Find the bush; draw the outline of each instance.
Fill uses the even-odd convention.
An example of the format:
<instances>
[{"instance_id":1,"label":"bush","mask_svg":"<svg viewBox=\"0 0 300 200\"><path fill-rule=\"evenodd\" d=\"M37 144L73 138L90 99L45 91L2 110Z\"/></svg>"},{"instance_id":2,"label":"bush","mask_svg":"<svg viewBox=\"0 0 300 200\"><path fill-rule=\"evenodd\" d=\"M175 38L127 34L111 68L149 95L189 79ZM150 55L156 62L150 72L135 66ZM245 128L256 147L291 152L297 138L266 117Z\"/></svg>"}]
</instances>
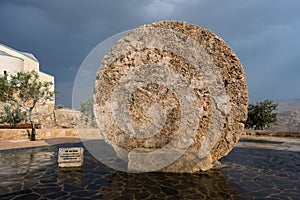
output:
<instances>
[{"instance_id":1,"label":"bush","mask_svg":"<svg viewBox=\"0 0 300 200\"><path fill-rule=\"evenodd\" d=\"M27 114L26 111L22 111L21 107L16 105L5 104L2 111L0 111L0 122L3 123L9 123L10 127L10 128L14 128L17 124L26 119Z\"/></svg>"},{"instance_id":2,"label":"bush","mask_svg":"<svg viewBox=\"0 0 300 200\"><path fill-rule=\"evenodd\" d=\"M265 100L265 101L257 103L258 104L249 104L248 109L248 116L246 124L246 128L251 128L257 130L262 130L269 127L272 123L276 122L277 118L277 113L273 112L277 109L278 104L270 100Z\"/></svg>"}]
</instances>

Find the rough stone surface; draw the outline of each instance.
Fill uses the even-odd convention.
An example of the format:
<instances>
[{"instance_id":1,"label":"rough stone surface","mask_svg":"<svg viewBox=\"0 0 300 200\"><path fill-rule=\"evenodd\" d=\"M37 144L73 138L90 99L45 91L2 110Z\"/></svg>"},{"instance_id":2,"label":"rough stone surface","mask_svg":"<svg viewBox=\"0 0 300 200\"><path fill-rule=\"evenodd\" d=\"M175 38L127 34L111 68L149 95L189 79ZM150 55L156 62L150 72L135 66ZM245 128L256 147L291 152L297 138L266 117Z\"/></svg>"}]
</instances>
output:
<instances>
[{"instance_id":1,"label":"rough stone surface","mask_svg":"<svg viewBox=\"0 0 300 200\"><path fill-rule=\"evenodd\" d=\"M81 127L86 128L91 128L93 127L87 125L83 126L82 124L85 124L85 121L81 118L81 114L80 111L78 111L66 108L60 109L54 109L53 107L45 106L37 106L33 111L33 119L37 128L48 128L46 129L54 128L75 128L80 124ZM28 119L18 124L17 124L15 128L22 129L31 128L31 125ZM4 124L0 124L0 129L2 129L9 128L9 124L5 123ZM1 103L0 101L0 105L1 107Z\"/></svg>"},{"instance_id":2,"label":"rough stone surface","mask_svg":"<svg viewBox=\"0 0 300 200\"><path fill-rule=\"evenodd\" d=\"M73 137L77 138L80 137L80 134L88 135L90 137L88 138L98 137L99 133L99 129L37 129L36 132L37 134L35 139L40 140L52 138ZM28 130L30 133L30 130L22 129L0 129L0 141L15 140L28 140Z\"/></svg>"},{"instance_id":3,"label":"rough stone surface","mask_svg":"<svg viewBox=\"0 0 300 200\"><path fill-rule=\"evenodd\" d=\"M97 74L94 96L94 104L98 125L106 141L114 147L118 154L128 162L132 171L143 171L137 159L146 159L142 156L134 157L136 151L146 154L167 147L163 154L174 148L174 152L183 151L169 165L161 167L160 171L177 172L187 172L204 171L210 169L213 163L230 152L244 130L244 123L247 117L248 94L244 72L241 63L235 54L222 39L209 30L183 22L171 21L163 21L139 27L121 39L103 59Z\"/></svg>"}]
</instances>

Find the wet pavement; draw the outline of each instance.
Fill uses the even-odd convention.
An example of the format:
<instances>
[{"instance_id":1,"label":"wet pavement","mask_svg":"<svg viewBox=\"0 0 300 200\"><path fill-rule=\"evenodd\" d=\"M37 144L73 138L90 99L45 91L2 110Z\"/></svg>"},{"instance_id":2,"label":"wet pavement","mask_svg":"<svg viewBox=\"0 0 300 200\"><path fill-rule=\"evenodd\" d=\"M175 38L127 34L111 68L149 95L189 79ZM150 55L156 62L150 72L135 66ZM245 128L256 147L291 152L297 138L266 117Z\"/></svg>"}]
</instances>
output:
<instances>
[{"instance_id":1,"label":"wet pavement","mask_svg":"<svg viewBox=\"0 0 300 200\"><path fill-rule=\"evenodd\" d=\"M6 150L0 151L0 199L300 199L300 156L298 139L268 139L255 137L253 138L243 138L233 150L220 162L227 166L219 170L213 170L204 173L188 174L154 173L133 174L116 171L105 166L91 156L88 151L85 151L83 168L69 170L57 168L57 153L59 147L76 146L82 146L82 143L68 144L59 144L51 146Z\"/></svg>"}]
</instances>

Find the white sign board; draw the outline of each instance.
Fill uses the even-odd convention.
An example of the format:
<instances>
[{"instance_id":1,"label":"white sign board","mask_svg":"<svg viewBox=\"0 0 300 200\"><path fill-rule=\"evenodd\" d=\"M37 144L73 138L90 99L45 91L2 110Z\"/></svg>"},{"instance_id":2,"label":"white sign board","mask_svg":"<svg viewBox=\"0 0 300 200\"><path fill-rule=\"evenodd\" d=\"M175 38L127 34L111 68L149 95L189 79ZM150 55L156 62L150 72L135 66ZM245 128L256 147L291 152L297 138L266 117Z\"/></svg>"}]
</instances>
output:
<instances>
[{"instance_id":1,"label":"white sign board","mask_svg":"<svg viewBox=\"0 0 300 200\"><path fill-rule=\"evenodd\" d=\"M83 155L84 149L80 147L71 147L69 148L59 148L58 157L58 166L61 167L78 167L82 166L83 162Z\"/></svg>"}]
</instances>

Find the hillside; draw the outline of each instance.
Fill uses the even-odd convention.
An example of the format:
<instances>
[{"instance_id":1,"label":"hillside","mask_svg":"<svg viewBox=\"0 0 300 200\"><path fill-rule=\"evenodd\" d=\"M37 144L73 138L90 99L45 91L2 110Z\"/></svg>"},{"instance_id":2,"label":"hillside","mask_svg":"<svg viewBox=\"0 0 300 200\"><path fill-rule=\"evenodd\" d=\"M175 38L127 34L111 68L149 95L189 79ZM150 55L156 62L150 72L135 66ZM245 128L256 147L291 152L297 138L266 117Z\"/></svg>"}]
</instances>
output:
<instances>
[{"instance_id":1,"label":"hillside","mask_svg":"<svg viewBox=\"0 0 300 200\"><path fill-rule=\"evenodd\" d=\"M300 130L300 99L296 100L294 100L278 101L278 111L277 109L278 117L277 122L272 125L269 129L269 130L282 132L286 131L291 132L299 132Z\"/></svg>"}]
</instances>

